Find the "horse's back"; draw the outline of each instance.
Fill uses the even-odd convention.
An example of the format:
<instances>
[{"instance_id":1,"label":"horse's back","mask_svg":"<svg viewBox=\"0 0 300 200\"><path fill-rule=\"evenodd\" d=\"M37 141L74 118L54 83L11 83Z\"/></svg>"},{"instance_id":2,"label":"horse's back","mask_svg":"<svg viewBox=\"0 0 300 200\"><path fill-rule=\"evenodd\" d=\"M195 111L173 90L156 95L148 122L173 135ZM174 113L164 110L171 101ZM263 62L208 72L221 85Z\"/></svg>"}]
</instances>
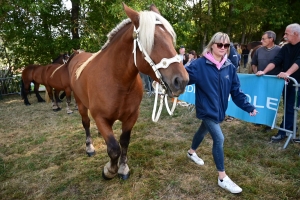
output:
<instances>
[{"instance_id":1,"label":"horse's back","mask_svg":"<svg viewBox=\"0 0 300 200\"><path fill-rule=\"evenodd\" d=\"M53 63L46 66L43 72L43 79L45 84L56 89L60 89L62 90L68 85L69 79L69 75L67 69L62 66L62 64ZM58 70L58 71L55 70L59 69Z\"/></svg>"},{"instance_id":2,"label":"horse's back","mask_svg":"<svg viewBox=\"0 0 300 200\"><path fill-rule=\"evenodd\" d=\"M33 79L34 71L42 65L36 65L32 64L27 66L26 66L22 72L22 80L25 81L31 81L29 82L33 81Z\"/></svg>"}]
</instances>

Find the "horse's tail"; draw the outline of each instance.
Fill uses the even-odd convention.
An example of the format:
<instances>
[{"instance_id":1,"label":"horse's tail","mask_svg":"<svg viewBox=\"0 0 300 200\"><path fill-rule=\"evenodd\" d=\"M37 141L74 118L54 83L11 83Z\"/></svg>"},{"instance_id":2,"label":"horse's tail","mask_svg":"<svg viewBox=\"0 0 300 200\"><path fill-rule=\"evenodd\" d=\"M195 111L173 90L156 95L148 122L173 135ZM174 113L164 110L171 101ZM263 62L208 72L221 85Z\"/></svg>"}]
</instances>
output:
<instances>
[{"instance_id":1,"label":"horse's tail","mask_svg":"<svg viewBox=\"0 0 300 200\"><path fill-rule=\"evenodd\" d=\"M50 103L50 99L46 88L45 93L45 99L46 103Z\"/></svg>"}]
</instances>

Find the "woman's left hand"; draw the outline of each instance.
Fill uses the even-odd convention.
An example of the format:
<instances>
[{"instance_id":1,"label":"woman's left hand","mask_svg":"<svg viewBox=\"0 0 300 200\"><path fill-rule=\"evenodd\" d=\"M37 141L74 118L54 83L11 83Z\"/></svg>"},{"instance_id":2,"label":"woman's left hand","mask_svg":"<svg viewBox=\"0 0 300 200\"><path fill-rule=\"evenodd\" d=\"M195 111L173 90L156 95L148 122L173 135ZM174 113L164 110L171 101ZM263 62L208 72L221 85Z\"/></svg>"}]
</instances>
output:
<instances>
[{"instance_id":1,"label":"woman's left hand","mask_svg":"<svg viewBox=\"0 0 300 200\"><path fill-rule=\"evenodd\" d=\"M256 115L258 112L255 108L251 113L250 111L250 116L256 116Z\"/></svg>"}]
</instances>

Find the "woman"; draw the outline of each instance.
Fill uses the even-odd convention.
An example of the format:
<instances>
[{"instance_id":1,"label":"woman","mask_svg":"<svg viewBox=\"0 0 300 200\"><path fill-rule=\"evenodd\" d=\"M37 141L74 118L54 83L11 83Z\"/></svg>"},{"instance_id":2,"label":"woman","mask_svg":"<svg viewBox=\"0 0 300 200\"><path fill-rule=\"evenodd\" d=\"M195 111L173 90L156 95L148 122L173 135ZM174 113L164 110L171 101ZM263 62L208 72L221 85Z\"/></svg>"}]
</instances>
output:
<instances>
[{"instance_id":1,"label":"woman","mask_svg":"<svg viewBox=\"0 0 300 200\"><path fill-rule=\"evenodd\" d=\"M188 157L198 165L204 165L204 161L198 157L195 151L202 141L204 137L208 132L211 134L213 141L213 146L212 150L213 156L218 172L218 185L232 193L239 193L243 190L231 180L225 173L223 144L224 142L224 136L220 127L220 123L224 120L225 114L228 104L228 96L230 94L233 101L236 105L254 117L257 113L255 107L248 102L245 94L240 89L240 83L234 66L227 58L227 54L229 54L230 40L227 34L218 32L212 38L202 54L204 56L194 61L186 68L190 79L189 84L195 84L196 88L196 116L203 121L193 138L192 144L187 154Z\"/></svg>"},{"instance_id":2,"label":"woman","mask_svg":"<svg viewBox=\"0 0 300 200\"><path fill-rule=\"evenodd\" d=\"M197 55L195 51L193 50L191 50L188 55L189 57L188 56L188 61L184 66L186 67L190 65L193 61L197 59Z\"/></svg>"}]
</instances>

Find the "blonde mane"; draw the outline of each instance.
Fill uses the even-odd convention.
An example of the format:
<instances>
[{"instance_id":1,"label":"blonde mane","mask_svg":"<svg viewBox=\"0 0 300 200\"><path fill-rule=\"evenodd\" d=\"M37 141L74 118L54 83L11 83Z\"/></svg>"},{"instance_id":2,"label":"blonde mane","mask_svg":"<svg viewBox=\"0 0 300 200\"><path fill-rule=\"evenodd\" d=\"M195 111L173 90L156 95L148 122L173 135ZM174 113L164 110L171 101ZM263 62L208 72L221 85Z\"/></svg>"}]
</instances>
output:
<instances>
[{"instance_id":1,"label":"blonde mane","mask_svg":"<svg viewBox=\"0 0 300 200\"><path fill-rule=\"evenodd\" d=\"M176 40L176 34L173 28L169 22L163 17L160 15L152 11L143 11L141 12L140 13L140 18L139 22L140 26L140 30L139 39L142 45L146 52L150 55L153 48L154 42L154 35L156 22L159 21L173 38L173 43L175 46Z\"/></svg>"},{"instance_id":2,"label":"blonde mane","mask_svg":"<svg viewBox=\"0 0 300 200\"><path fill-rule=\"evenodd\" d=\"M58 70L63 66L66 64L63 64L61 65L54 70L50 77L51 78L53 78L54 73Z\"/></svg>"},{"instance_id":3,"label":"blonde mane","mask_svg":"<svg viewBox=\"0 0 300 200\"><path fill-rule=\"evenodd\" d=\"M153 48L154 42L154 38L155 26L157 21L161 22L161 23L170 35L171 35L173 39L173 43L175 46L176 40L176 34L172 26L171 25L165 18L158 14L152 11L142 11L140 12L139 13L139 18L140 30L139 39L142 45L146 52L150 55ZM76 71L76 74L77 80L83 70L91 60L92 60L104 49L108 46L111 40L116 34L117 32L132 21L129 18L124 20L120 23L107 35L108 39L104 45L102 46L101 50L94 54L79 67Z\"/></svg>"},{"instance_id":4,"label":"blonde mane","mask_svg":"<svg viewBox=\"0 0 300 200\"><path fill-rule=\"evenodd\" d=\"M93 55L86 60L76 71L75 73L76 75L76 79L78 79L81 73L84 69L89 63L89 62L95 58L99 53L100 55L101 50L97 51L99 52L93 53Z\"/></svg>"}]
</instances>

